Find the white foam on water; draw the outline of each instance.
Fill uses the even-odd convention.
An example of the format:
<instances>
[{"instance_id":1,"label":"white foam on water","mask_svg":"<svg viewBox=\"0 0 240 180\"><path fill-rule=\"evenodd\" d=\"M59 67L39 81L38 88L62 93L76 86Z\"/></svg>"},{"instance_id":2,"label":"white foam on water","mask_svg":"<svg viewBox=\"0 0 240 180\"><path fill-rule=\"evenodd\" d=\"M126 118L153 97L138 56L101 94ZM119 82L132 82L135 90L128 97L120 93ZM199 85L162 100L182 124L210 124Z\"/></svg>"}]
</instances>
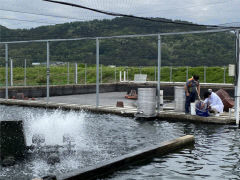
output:
<instances>
[{"instance_id":1,"label":"white foam on water","mask_svg":"<svg viewBox=\"0 0 240 180\"><path fill-rule=\"evenodd\" d=\"M50 111L46 111L46 110L40 113L35 113L31 111L26 113L24 122L27 144L32 144L32 136L35 134L40 134L44 135L45 139L45 144L48 145L59 145L63 144L63 134L67 134L74 138L76 143L79 145L79 143L85 139L84 136L84 114L83 112L79 113L73 112L65 112L60 110Z\"/></svg>"}]
</instances>

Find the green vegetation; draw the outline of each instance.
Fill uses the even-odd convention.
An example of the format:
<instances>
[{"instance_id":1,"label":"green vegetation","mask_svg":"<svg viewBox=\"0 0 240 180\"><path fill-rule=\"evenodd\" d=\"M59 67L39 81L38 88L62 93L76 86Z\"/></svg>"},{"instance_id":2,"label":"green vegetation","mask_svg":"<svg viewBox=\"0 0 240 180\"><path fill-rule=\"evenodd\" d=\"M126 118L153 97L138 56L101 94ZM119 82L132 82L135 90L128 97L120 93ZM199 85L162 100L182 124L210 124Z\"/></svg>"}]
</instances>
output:
<instances>
[{"instance_id":1,"label":"green vegetation","mask_svg":"<svg viewBox=\"0 0 240 180\"><path fill-rule=\"evenodd\" d=\"M127 67L116 67L117 72L116 75L117 81L119 81L119 71L127 71L129 81L134 81L134 74L147 74L147 81L154 81L156 76L155 75L155 67L149 67ZM46 85L46 68L42 66L36 67L27 67L27 85ZM59 85L68 84L67 79L67 66L51 66L51 70L50 81L51 85ZM206 71L206 83L224 83L224 67L208 67ZM102 66L102 83L111 83L115 82L115 67ZM186 82L186 67L172 67L172 82ZM14 77L13 81L15 86L22 86L24 83L24 69L18 67L13 70ZM87 69L87 84L94 83L96 82L96 66L88 66ZM204 67L189 67L189 79L193 73L200 75L200 82L204 82ZM85 84L85 70L84 65L78 65L78 84ZM161 81L170 81L170 67L161 67ZM69 84L75 84L74 76L75 68L71 64L69 74ZM5 86L5 69L0 67L0 78L1 86ZM233 83L233 77L229 77L227 69L226 70L226 83ZM100 69L100 78L101 76L101 67ZM9 79L10 82L10 76Z\"/></svg>"},{"instance_id":2,"label":"green vegetation","mask_svg":"<svg viewBox=\"0 0 240 180\"><path fill-rule=\"evenodd\" d=\"M37 39L72 38L120 35L129 34L144 34L166 32L174 32L196 30L203 30L203 27L193 27L180 25L146 21L127 18L117 18L110 20L97 20L86 22L77 22L61 24L53 26L45 26L26 30L22 29L13 30L0 26L0 41L13 41ZM230 32L223 32L219 33L199 34L166 36L162 37L162 65L165 66L221 66L230 64L235 62L235 49L234 34ZM129 38L106 40L100 40L100 62L105 65L130 66L155 66L157 62L157 37L143 37L139 38ZM79 62L83 63L94 64L96 60L96 42L93 40L81 40L83 41L60 42L50 42L50 58L51 62L61 61L64 62ZM14 44L9 45L9 57L13 59L15 65L22 65L25 58L28 60L29 65L33 62L46 62L46 43L31 43L29 44ZM0 65L4 65L4 45L0 46Z\"/></svg>"}]
</instances>

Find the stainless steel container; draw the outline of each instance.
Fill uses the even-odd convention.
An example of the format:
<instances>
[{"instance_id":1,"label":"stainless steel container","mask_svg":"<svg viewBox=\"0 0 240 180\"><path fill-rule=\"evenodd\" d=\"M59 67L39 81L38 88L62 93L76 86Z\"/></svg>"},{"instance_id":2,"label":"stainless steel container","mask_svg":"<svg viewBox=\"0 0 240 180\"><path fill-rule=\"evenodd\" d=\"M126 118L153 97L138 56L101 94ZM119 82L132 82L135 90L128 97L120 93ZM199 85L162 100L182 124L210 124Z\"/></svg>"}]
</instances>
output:
<instances>
[{"instance_id":1,"label":"stainless steel container","mask_svg":"<svg viewBox=\"0 0 240 180\"><path fill-rule=\"evenodd\" d=\"M156 115L156 88L138 88L138 97L137 108L137 112L136 116L139 117L155 117Z\"/></svg>"},{"instance_id":2,"label":"stainless steel container","mask_svg":"<svg viewBox=\"0 0 240 180\"><path fill-rule=\"evenodd\" d=\"M175 111L180 112L185 112L185 92L184 87L176 86L175 85L174 93L175 97L174 95L175 107Z\"/></svg>"}]
</instances>

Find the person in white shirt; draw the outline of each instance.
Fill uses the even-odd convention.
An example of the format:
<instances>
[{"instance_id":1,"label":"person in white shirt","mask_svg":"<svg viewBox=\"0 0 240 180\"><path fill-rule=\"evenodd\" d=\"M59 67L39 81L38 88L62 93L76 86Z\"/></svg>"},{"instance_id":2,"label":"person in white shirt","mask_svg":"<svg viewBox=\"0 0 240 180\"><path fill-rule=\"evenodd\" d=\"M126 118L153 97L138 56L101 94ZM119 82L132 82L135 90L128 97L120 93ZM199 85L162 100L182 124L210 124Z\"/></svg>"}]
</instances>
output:
<instances>
[{"instance_id":1,"label":"person in white shirt","mask_svg":"<svg viewBox=\"0 0 240 180\"><path fill-rule=\"evenodd\" d=\"M204 95L204 100L205 98L204 103L209 107L210 111L213 111L216 116L219 116L220 113L223 113L224 106L221 99L220 98L216 93L209 91L207 92L205 92Z\"/></svg>"}]
</instances>

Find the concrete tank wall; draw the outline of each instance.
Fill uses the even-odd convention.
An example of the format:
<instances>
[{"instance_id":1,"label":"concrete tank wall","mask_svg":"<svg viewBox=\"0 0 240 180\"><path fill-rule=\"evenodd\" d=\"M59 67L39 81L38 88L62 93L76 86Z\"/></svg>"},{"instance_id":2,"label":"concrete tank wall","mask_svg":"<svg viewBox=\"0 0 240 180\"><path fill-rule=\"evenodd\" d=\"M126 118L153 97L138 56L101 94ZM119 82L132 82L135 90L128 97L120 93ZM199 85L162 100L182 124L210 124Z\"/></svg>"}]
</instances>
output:
<instances>
[{"instance_id":1,"label":"concrete tank wall","mask_svg":"<svg viewBox=\"0 0 240 180\"><path fill-rule=\"evenodd\" d=\"M75 94L86 94L95 93L96 91L96 86L95 84L92 84L88 85L70 85L54 86L50 86L50 96L72 95ZM135 89L137 91L138 88L156 88L158 84L154 83L113 83L111 84L101 84L100 87L100 93L113 92L130 92L131 89ZM9 87L9 98L13 98L12 97L17 95L17 93L24 93L24 96L29 97L46 97L46 86L30 86L26 87ZM205 91L210 88L214 91L216 91L222 88L228 92L231 97L234 97L234 86L230 84L200 84L201 86L201 97ZM174 100L174 87L177 86L184 86L184 83L167 83L163 82L162 84L161 82L161 90L164 90L164 99ZM5 88L3 87L1 88L0 89L0 98L4 98L5 96Z\"/></svg>"}]
</instances>

